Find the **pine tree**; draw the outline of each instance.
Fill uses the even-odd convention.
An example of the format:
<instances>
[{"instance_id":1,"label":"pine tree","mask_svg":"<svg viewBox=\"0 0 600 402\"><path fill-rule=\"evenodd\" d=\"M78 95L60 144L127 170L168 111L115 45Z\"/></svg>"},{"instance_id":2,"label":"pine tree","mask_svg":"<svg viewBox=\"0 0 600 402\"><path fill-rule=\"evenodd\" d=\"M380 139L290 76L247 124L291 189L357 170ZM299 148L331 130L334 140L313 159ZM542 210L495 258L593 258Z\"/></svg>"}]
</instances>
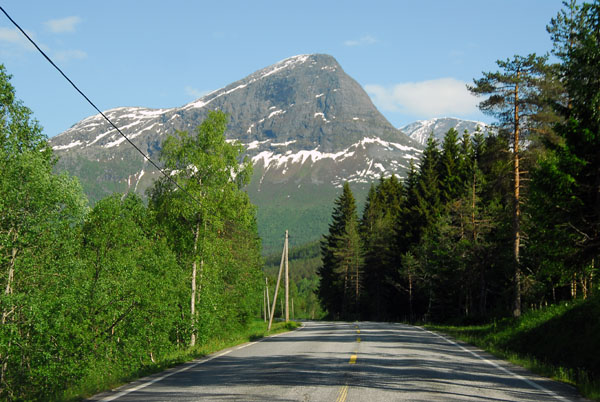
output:
<instances>
[{"instance_id":1,"label":"pine tree","mask_svg":"<svg viewBox=\"0 0 600 402\"><path fill-rule=\"evenodd\" d=\"M511 137L513 157L513 235L514 291L514 305L513 314L518 317L521 313L521 265L520 261L521 239L521 170L520 163L521 155L520 146L523 139L522 136L532 130L536 114L542 107L543 102L540 90L540 84L543 80L547 57L539 57L534 54L530 54L526 57L516 56L511 60L497 61L500 71L489 73L483 73L484 77L474 81L474 85L467 87L472 93L488 97L478 105L481 110L498 118L500 127L505 129L511 133Z\"/></svg>"}]
</instances>

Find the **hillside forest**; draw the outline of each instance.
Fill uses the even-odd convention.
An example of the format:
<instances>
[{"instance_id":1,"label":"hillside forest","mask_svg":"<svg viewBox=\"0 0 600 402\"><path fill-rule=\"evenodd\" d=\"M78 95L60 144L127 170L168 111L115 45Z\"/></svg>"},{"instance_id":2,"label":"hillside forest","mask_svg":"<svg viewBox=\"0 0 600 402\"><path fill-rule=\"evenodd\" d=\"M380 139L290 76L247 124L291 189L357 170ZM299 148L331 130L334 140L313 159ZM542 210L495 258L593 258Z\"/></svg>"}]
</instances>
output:
<instances>
[{"instance_id":1,"label":"hillside forest","mask_svg":"<svg viewBox=\"0 0 600 402\"><path fill-rule=\"evenodd\" d=\"M518 316L525 310L578 297L586 298L598 289L597 281L600 250L600 19L600 5L597 1L580 5L571 0L546 27L554 43L552 57L531 54L497 62L498 71L484 73L467 88L482 98L480 109L496 118L497 122L492 132L459 133L450 129L441 143L430 139L420 161L415 161L403 183L395 177L383 178L371 188L360 216L350 186L344 185L342 194L335 200L331 223L321 245L322 262L318 292L322 306L333 319L470 321L505 316Z\"/></svg>"}]
</instances>

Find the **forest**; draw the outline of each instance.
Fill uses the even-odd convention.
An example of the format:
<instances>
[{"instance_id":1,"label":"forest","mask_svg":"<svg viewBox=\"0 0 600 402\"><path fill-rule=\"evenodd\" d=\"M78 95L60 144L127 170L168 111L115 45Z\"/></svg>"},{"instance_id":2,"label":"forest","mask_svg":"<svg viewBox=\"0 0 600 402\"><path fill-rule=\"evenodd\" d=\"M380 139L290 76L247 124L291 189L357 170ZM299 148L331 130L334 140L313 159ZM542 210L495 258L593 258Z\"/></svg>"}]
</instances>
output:
<instances>
[{"instance_id":1,"label":"forest","mask_svg":"<svg viewBox=\"0 0 600 402\"><path fill-rule=\"evenodd\" d=\"M552 55L519 55L497 62L498 71L485 72L467 88L481 98L480 109L497 120L490 132L460 133L450 129L440 144L431 137L419 162L412 165L404 182L391 175L372 186L360 218L353 195L347 183L335 201L330 228L321 243L322 264L318 292L321 304L331 318L343 319L457 322L475 322L503 316L520 316L523 311L578 297L588 298L597 288L598 262L600 246L600 43L600 4L570 1L547 26L553 45Z\"/></svg>"},{"instance_id":2,"label":"forest","mask_svg":"<svg viewBox=\"0 0 600 402\"><path fill-rule=\"evenodd\" d=\"M65 389L84 383L94 384L112 373L135 373L155 363L167 360L173 352L203 344L206 340L243 329L260 313L263 284L261 249L256 227L255 209L242 189L248 182L252 166L247 162L240 164L242 146L225 142L226 116L220 112L212 112L194 133L178 132L164 140L161 157L165 175L149 191L147 204L136 194L114 194L90 206L76 178L52 172L56 159L31 111L18 100L6 69L0 65L0 312L0 400L44 400L61 399Z\"/></svg>"}]
</instances>

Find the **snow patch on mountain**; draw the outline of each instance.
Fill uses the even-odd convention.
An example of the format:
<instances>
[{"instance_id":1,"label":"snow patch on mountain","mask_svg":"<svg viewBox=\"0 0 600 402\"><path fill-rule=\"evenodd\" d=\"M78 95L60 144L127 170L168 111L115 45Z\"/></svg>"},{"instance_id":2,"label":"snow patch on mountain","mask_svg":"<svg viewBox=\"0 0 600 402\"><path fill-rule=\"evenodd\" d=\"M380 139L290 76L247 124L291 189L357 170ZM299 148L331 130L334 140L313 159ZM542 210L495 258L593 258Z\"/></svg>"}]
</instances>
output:
<instances>
[{"instance_id":1,"label":"snow patch on mountain","mask_svg":"<svg viewBox=\"0 0 600 402\"><path fill-rule=\"evenodd\" d=\"M83 143L79 140L74 141L74 142L64 145L53 146L52 149L55 150L66 150L80 145Z\"/></svg>"},{"instance_id":2,"label":"snow patch on mountain","mask_svg":"<svg viewBox=\"0 0 600 402\"><path fill-rule=\"evenodd\" d=\"M482 122L449 117L445 117L441 118L436 118L428 120L420 120L401 127L400 130L406 134L412 139L424 145L426 144L429 137L433 134L433 137L439 141L443 140L443 138L447 131L453 128L457 130L461 135L466 130L471 134L478 130L485 132L489 130L490 126Z\"/></svg>"},{"instance_id":3,"label":"snow patch on mountain","mask_svg":"<svg viewBox=\"0 0 600 402\"><path fill-rule=\"evenodd\" d=\"M381 153L391 153L406 161L411 159L418 160L422 151L419 149L383 140L379 138L367 137L339 152L323 152L319 150L320 146L310 150L304 150L294 151L289 149L282 152L271 149L262 149L251 158L254 165L262 165L263 173L259 185L263 181L267 170L279 169L282 176L288 172L293 165L315 164L328 160L337 164L342 163L346 160L353 159L352 165L358 170L343 176L337 175L330 181L334 186L338 186L345 181L360 183L367 183L377 179L382 175L388 176L397 172L399 168L407 168L399 160L390 160L385 157L381 158L377 156ZM283 143L271 143L270 147L291 145L296 140ZM247 145L247 149L257 149L259 144L253 142ZM399 155L398 151L403 151ZM384 163L388 165L387 169Z\"/></svg>"}]
</instances>

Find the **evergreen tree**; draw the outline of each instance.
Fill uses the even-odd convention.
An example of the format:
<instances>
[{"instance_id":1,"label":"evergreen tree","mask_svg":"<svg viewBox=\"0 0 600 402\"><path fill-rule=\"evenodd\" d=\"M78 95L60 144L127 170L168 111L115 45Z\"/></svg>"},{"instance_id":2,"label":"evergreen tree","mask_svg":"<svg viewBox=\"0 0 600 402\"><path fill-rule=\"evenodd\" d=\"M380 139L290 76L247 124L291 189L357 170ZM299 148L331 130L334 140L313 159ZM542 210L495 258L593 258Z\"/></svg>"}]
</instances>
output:
<instances>
[{"instance_id":1,"label":"evergreen tree","mask_svg":"<svg viewBox=\"0 0 600 402\"><path fill-rule=\"evenodd\" d=\"M440 215L442 206L441 202L440 185L438 169L440 157L440 154L437 141L430 137L427 143L426 149L424 150L415 191L415 207L422 230L432 226Z\"/></svg>"},{"instance_id":2,"label":"evergreen tree","mask_svg":"<svg viewBox=\"0 0 600 402\"><path fill-rule=\"evenodd\" d=\"M459 170L461 166L459 145L458 140L458 133L455 129L451 129L445 134L442 146L442 151L440 156L439 165L440 197L440 202L444 205L454 199L461 194L463 187L462 179Z\"/></svg>"},{"instance_id":3,"label":"evergreen tree","mask_svg":"<svg viewBox=\"0 0 600 402\"><path fill-rule=\"evenodd\" d=\"M398 294L398 288L402 286L398 272L399 256L396 239L396 231L401 229L397 225L404 201L403 187L394 175L389 178L381 178L377 187L371 189L363 214L361 223L363 238L365 261L365 294L369 301L369 308L364 310L370 319L386 320L395 319L402 315L402 304Z\"/></svg>"},{"instance_id":4,"label":"evergreen tree","mask_svg":"<svg viewBox=\"0 0 600 402\"><path fill-rule=\"evenodd\" d=\"M539 168L535 173L533 184L534 189L531 199L532 209L540 229L537 233L538 244L546 249L545 253L551 260L553 256L565 262L566 276L581 276L582 286L586 289L597 266L600 246L600 157L597 151L600 147L600 76L598 68L600 61L600 5L596 2L578 6L572 1L553 21L549 28L555 44L554 53L561 59L560 74L567 93L568 105L559 109L565 120L555 126L555 130L560 140L547 144L551 151L540 163ZM576 291L576 281L573 285ZM560 246L553 249L553 245ZM539 246L538 251L543 251Z\"/></svg>"},{"instance_id":5,"label":"evergreen tree","mask_svg":"<svg viewBox=\"0 0 600 402\"><path fill-rule=\"evenodd\" d=\"M349 186L345 182L341 196L335 201L331 224L329 226L329 233L325 235L321 243L321 251L323 264L319 271L320 281L318 292L320 301L330 315L336 318L342 317L344 318L355 317L358 312L363 282L362 274L361 241L359 234L359 227L355 199Z\"/></svg>"},{"instance_id":6,"label":"evergreen tree","mask_svg":"<svg viewBox=\"0 0 600 402\"><path fill-rule=\"evenodd\" d=\"M500 127L510 131L513 155L513 240L514 274L514 305L513 314L518 317L521 313L521 270L520 261L521 239L521 186L520 147L522 136L532 129L536 121L535 116L543 106L543 98L540 92L540 84L543 80L547 57L539 57L531 53L528 57L516 56L511 60L497 61L500 71L489 73L484 73L484 77L474 81L474 85L467 88L476 95L489 96L478 105L482 111L498 118Z\"/></svg>"}]
</instances>

